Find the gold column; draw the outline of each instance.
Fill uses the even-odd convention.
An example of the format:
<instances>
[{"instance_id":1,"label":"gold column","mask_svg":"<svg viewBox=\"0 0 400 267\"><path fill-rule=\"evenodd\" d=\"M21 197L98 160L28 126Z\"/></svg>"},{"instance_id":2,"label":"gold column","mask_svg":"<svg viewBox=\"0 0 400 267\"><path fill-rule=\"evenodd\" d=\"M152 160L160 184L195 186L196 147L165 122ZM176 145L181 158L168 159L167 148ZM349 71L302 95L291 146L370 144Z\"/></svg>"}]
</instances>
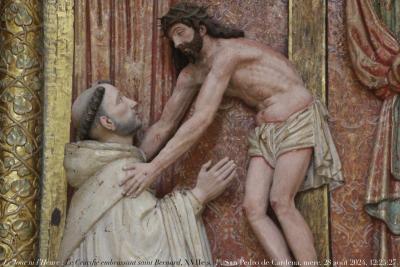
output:
<instances>
[{"instance_id":1,"label":"gold column","mask_svg":"<svg viewBox=\"0 0 400 267\"><path fill-rule=\"evenodd\" d=\"M305 0L303 1L289 0L289 23L288 50L289 58L295 65L300 72L307 87L312 93L322 101L326 103L326 4L326 0ZM330 265L330 240L329 217L329 193L326 185L321 188L299 194L296 199L296 203L312 230L319 259L326 266Z\"/></svg>"},{"instance_id":2,"label":"gold column","mask_svg":"<svg viewBox=\"0 0 400 267\"><path fill-rule=\"evenodd\" d=\"M43 0L44 39L44 55L45 59L44 68L44 106L43 153L42 186L40 218L39 256L43 264L50 264L57 260L66 217L67 187L63 165L64 151L64 145L69 142L70 136L71 105L73 70L74 36L74 12L73 8L74 0L55 1L51 0Z\"/></svg>"},{"instance_id":3,"label":"gold column","mask_svg":"<svg viewBox=\"0 0 400 267\"><path fill-rule=\"evenodd\" d=\"M42 80L41 76L43 58L41 52L41 29L42 21L40 0L1 0L0 5L0 156L0 262L7 262L12 266L27 261L33 261L37 253L38 223L37 202L39 194L39 181L42 123Z\"/></svg>"}]
</instances>

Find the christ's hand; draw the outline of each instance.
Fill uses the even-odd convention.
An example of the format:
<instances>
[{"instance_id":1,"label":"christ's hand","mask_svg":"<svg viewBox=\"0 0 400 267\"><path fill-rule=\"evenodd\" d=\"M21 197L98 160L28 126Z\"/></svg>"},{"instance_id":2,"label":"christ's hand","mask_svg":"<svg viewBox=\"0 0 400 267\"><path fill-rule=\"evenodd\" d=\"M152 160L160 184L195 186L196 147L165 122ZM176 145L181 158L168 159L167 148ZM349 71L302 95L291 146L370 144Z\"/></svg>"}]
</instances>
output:
<instances>
[{"instance_id":1,"label":"christ's hand","mask_svg":"<svg viewBox=\"0 0 400 267\"><path fill-rule=\"evenodd\" d=\"M118 185L123 186L123 195L132 197L136 197L153 183L159 174L156 167L151 163L134 163L127 166L122 170L126 171L126 178Z\"/></svg>"}]
</instances>

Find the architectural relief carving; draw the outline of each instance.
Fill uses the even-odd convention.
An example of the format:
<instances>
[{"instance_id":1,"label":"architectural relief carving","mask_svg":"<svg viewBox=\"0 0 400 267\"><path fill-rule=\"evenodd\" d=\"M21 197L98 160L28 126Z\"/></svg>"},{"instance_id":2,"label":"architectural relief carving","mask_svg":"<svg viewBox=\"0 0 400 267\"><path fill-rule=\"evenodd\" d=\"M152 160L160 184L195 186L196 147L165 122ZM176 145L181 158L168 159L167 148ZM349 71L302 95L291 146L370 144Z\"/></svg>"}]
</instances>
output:
<instances>
[{"instance_id":1,"label":"architectural relief carving","mask_svg":"<svg viewBox=\"0 0 400 267\"><path fill-rule=\"evenodd\" d=\"M38 218L37 209L38 205L42 123L42 74L41 27L42 23L41 10L41 1L1 1L0 6L0 106L0 232L0 262L15 260L22 261L35 259L37 251L38 227Z\"/></svg>"},{"instance_id":2,"label":"architectural relief carving","mask_svg":"<svg viewBox=\"0 0 400 267\"><path fill-rule=\"evenodd\" d=\"M386 226L393 235L400 235L400 155L399 146L400 134L399 127L400 123L399 119L400 103L399 97L400 89L400 47L397 40L380 19L374 10L372 1L347 0L346 13L347 33L350 56L354 71L359 80L363 84L365 89L370 90L375 96L383 101L376 133L372 159L369 171L365 201L365 211L373 217L381 220L385 224L380 227L381 236L380 241L380 258L388 260L388 244L386 236Z\"/></svg>"}]
</instances>

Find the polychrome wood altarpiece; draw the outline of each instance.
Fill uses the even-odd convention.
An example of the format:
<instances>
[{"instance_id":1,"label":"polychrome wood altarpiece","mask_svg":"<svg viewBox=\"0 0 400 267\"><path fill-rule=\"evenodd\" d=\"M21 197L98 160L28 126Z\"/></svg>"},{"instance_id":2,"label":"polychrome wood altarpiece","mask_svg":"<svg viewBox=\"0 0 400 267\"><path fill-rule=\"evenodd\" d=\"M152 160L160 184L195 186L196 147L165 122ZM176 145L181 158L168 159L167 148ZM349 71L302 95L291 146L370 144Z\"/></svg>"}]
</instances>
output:
<instances>
[{"instance_id":1,"label":"polychrome wood altarpiece","mask_svg":"<svg viewBox=\"0 0 400 267\"><path fill-rule=\"evenodd\" d=\"M146 127L158 120L175 82L169 42L161 33L158 20L176 0L103 0L65 1L3 0L0 6L0 260L21 261L39 259L43 262L57 259L66 216L68 198L66 181L62 165L65 144L70 141L70 117L71 101L97 80L110 80L128 96L140 101L142 118ZM399 114L398 33L399 3L395 0L321 0L305 1L283 0L246 0L242 1L201 0L193 2L207 5L217 20L243 29L247 37L268 45L289 58L299 71L309 90L326 104L330 113L329 124L343 167L346 184L329 194L326 187L300 194L295 201L313 231L318 258L328 265L341 266L346 264L387 265L397 266L400 260L399 213ZM242 208L247 164L247 135L255 125L254 112L236 99L225 98L212 124L200 141L175 164L163 173L156 186L158 196L163 196L176 187L193 186L200 166L210 158L215 162L225 156L234 159L238 167L238 177L225 193L207 207L203 216L214 262L243 260L235 266L244 266L244 261L261 261L267 257L249 225Z\"/></svg>"}]
</instances>

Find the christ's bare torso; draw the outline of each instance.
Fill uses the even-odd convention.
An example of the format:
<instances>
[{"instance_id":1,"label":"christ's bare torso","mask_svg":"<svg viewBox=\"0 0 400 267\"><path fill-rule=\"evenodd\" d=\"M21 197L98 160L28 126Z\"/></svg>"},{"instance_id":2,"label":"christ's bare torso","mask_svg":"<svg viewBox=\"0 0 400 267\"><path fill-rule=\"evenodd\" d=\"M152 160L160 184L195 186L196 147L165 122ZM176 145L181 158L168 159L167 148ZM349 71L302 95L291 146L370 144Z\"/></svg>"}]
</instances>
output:
<instances>
[{"instance_id":1,"label":"christ's bare torso","mask_svg":"<svg viewBox=\"0 0 400 267\"><path fill-rule=\"evenodd\" d=\"M267 122L284 121L293 113L306 107L313 99L311 94L305 87L301 78L287 58L266 46L251 40L240 38L236 39L218 39L220 52L222 53L216 53L216 57L236 57L237 59L230 78L229 84L225 92L225 95L238 98L248 105L258 110L257 117L257 123ZM212 66L216 60L212 60L208 65L199 63L191 66L192 70L195 74L194 82L199 85L202 84ZM219 66L223 68L227 66Z\"/></svg>"}]
</instances>

